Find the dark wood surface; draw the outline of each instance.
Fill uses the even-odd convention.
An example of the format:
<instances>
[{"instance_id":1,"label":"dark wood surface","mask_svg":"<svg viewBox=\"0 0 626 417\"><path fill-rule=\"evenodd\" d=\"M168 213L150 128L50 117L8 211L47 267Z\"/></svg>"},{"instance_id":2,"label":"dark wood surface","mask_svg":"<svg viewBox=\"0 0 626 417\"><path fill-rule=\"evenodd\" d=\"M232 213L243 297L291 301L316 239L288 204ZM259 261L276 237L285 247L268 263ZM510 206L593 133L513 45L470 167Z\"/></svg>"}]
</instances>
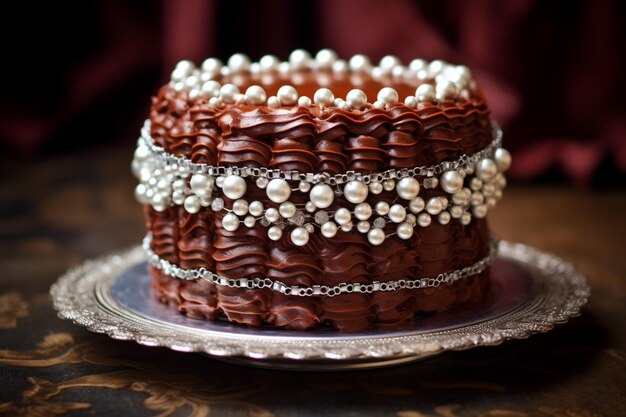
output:
<instances>
[{"instance_id":1,"label":"dark wood surface","mask_svg":"<svg viewBox=\"0 0 626 417\"><path fill-rule=\"evenodd\" d=\"M491 227L502 238L519 241L557 254L573 263L588 276L593 296L583 315L550 332L497 346L445 354L419 363L374 371L318 374L261 370L225 364L201 355L180 353L109 339L57 318L48 295L49 286L68 268L84 260L139 243L144 231L141 211L131 194L135 183L128 170L133 146L122 149L103 149L20 164L3 162L0 192L0 415L58 416L109 415L172 416L357 416L444 417L477 416L521 417L526 416L581 417L626 416L626 214L626 193L622 190L584 190L556 186L510 187L498 208L490 214Z\"/></svg>"}]
</instances>

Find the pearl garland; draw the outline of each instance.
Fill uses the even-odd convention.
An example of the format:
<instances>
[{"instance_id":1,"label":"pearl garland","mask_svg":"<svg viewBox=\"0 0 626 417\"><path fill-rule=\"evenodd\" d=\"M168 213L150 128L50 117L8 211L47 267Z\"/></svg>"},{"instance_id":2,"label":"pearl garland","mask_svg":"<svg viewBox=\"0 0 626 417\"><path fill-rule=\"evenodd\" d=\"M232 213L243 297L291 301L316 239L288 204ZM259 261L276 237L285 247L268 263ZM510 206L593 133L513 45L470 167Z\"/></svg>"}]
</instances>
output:
<instances>
[{"instance_id":1,"label":"pearl garland","mask_svg":"<svg viewBox=\"0 0 626 417\"><path fill-rule=\"evenodd\" d=\"M381 232L370 231L394 225L397 238L408 239L413 235L415 227L428 227L434 220L444 226L455 220L466 226L475 218L484 218L502 196L502 190L507 186L503 172L512 164L510 154L504 148L497 148L471 165L459 170L449 169L441 173L439 177L398 176L394 179L372 179L369 184L359 178L346 181L342 189L333 190L327 183L312 183L298 175L295 186L285 179L259 176L251 183L264 190L270 202L278 205L266 208L261 201L249 201L244 198L249 185L244 177L252 172L229 168L228 173L220 175L197 171L192 174L182 165L159 165L156 156L146 142L139 140L132 166L132 170L140 181L135 190L137 200L161 212L173 205L182 205L186 211L193 214L207 207L216 212L227 210L221 221L225 230L234 232L243 224L250 229L258 223L268 228L269 239L282 237L283 229L289 224L305 230L296 232L295 238L299 243L307 242L310 234L315 232L314 226L319 227L323 236L332 237L339 231L348 232L355 230L368 236L368 241L381 242ZM379 195L384 191L398 195L390 204L383 200L371 204L365 201L371 195ZM309 200L303 207L289 201L292 191L308 193ZM337 193L354 207L344 207L328 212L323 210L333 205ZM419 194L422 187L426 189L440 188L445 194L424 199ZM228 209L224 200L214 194L220 190L233 203ZM382 240L389 237L383 233ZM374 212L378 217L372 219Z\"/></svg>"}]
</instances>

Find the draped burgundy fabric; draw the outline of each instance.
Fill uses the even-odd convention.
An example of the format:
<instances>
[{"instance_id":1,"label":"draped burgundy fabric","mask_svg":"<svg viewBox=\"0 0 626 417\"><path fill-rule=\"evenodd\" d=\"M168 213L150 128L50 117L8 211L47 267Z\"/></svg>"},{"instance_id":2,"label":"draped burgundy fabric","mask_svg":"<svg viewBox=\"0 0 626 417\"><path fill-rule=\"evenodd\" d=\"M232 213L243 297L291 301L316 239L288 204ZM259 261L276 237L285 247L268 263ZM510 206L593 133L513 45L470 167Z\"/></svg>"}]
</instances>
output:
<instances>
[{"instance_id":1,"label":"draped burgundy fabric","mask_svg":"<svg viewBox=\"0 0 626 417\"><path fill-rule=\"evenodd\" d=\"M97 120L110 119L112 128L93 140L133 141L128 135L147 113L148 99L166 79L176 60L187 58L197 61L214 54L225 60L231 52L245 52L254 59L271 52L284 59L292 48L305 47L313 51L328 46L345 56L363 52L376 60L391 53L406 61L418 56L429 59L440 58L469 66L485 92L495 118L505 129L507 145L516 156L509 176L520 179L532 179L553 168L562 169L572 182L587 183L605 160L621 173L626 173L626 107L624 103L626 58L622 44L626 38L625 5L619 1L543 2L529 0L460 2L451 0L435 2L400 0L385 2L373 0L323 0L315 2L279 0L247 3L193 0L130 3L116 0L82 5L23 5L14 20L28 17L29 26L8 30L4 39L14 39L26 30L34 34L8 46L10 81L0 99L0 143L3 148L16 149L25 154L54 149L55 144L83 134ZM72 147L89 142L75 138ZM45 82L38 79L45 73Z\"/></svg>"}]
</instances>

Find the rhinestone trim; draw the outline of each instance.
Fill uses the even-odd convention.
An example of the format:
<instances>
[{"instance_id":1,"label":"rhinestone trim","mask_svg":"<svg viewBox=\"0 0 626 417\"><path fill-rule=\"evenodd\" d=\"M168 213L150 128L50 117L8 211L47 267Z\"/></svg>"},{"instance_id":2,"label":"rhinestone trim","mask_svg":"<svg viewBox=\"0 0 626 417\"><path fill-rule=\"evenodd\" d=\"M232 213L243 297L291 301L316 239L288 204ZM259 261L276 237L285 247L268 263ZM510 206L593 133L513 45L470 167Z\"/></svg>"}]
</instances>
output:
<instances>
[{"instance_id":1,"label":"rhinestone trim","mask_svg":"<svg viewBox=\"0 0 626 417\"><path fill-rule=\"evenodd\" d=\"M331 186L343 184L355 180L367 183L374 182L380 182L390 179L401 179L406 177L423 176L429 177L436 176L451 170L463 170L473 167L482 159L492 156L496 149L502 146L502 131L496 123L492 123L493 139L485 148L471 155L464 154L452 161L445 161L435 165L413 167L415 168L391 169L378 173L364 174L353 171L347 171L341 174L331 175L327 173L306 173L296 170L284 171L276 169L228 166L216 166L193 162L186 157L174 155L166 151L161 147L155 144L150 133L151 125L150 120L145 120L137 146L147 146L151 154L157 158L157 169L175 165L181 175L203 174L213 176L236 175L242 177L293 180L304 181L313 184L327 184Z\"/></svg>"},{"instance_id":2,"label":"rhinestone trim","mask_svg":"<svg viewBox=\"0 0 626 417\"><path fill-rule=\"evenodd\" d=\"M266 278L244 278L232 279L218 275L204 268L184 269L158 256L150 247L152 238L149 233L143 240L143 248L147 256L149 264L167 275L178 279L189 280L203 279L216 285L234 288L251 289L261 289L266 288L283 294L303 297L310 296L324 296L333 297L341 294L358 293L388 292L404 289L417 289L437 287L443 284L451 284L455 282L484 272L491 262L497 256L498 240L492 237L490 251L486 257L471 265L458 270L442 273L432 278L424 278L411 280L403 279L384 282L374 281L368 284L360 283L341 283L334 286L316 285L311 286L287 285L282 282Z\"/></svg>"}]
</instances>

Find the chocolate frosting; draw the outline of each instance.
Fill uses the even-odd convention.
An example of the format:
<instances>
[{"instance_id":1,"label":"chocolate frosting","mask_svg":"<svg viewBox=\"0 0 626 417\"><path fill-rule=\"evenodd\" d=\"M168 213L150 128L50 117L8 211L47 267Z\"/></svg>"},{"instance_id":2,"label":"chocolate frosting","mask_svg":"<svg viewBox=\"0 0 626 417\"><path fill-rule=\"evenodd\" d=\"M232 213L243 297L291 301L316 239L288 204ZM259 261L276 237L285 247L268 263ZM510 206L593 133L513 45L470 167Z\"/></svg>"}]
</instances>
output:
<instances>
[{"instance_id":1,"label":"chocolate frosting","mask_svg":"<svg viewBox=\"0 0 626 417\"><path fill-rule=\"evenodd\" d=\"M195 162L226 166L233 165L336 174L351 170L366 173L383 171L387 169L430 165L478 151L492 141L488 107L479 96L459 102L420 105L416 110L399 103L387 111L371 108L358 112L329 109L295 107L274 109L263 106L228 105L219 109L210 109L205 100L189 100L185 92L177 92L165 86L153 100L151 115L152 135L156 143L172 153L188 157ZM206 268L229 278L266 277L292 285L336 284L434 277L440 273L460 269L485 257L489 251L489 233L485 219L474 219L465 227L457 219L444 226L435 221L427 228L416 227L413 238L404 241L392 235L380 247L369 244L365 235L356 231L340 232L329 240L316 231L305 246L298 247L290 243L287 232L277 243L267 238L267 228L259 224L230 232L220 227L224 212L213 213L209 208L192 215L178 205L159 213L146 206L148 229L153 233L152 248L158 255L184 268ZM213 319L223 316L232 321L255 326L266 324L295 329L308 329L322 324L343 330L356 330L376 326L390 326L409 320L418 312L439 312L457 304L479 301L488 283L488 271L450 286L367 294L345 294L334 297L306 297L288 296L269 290L245 290L214 285L205 281L180 281L151 268L154 289L162 301L175 305L188 316ZM248 179L247 201L260 200L267 207L277 207ZM393 192L384 192L367 200L371 204L383 200L391 203L396 197ZM307 194L296 192L289 199L298 205L307 202ZM351 206L346 200L337 199L328 211ZM422 191L425 198L446 194L438 189ZM228 207L233 202L221 194Z\"/></svg>"}]
</instances>

